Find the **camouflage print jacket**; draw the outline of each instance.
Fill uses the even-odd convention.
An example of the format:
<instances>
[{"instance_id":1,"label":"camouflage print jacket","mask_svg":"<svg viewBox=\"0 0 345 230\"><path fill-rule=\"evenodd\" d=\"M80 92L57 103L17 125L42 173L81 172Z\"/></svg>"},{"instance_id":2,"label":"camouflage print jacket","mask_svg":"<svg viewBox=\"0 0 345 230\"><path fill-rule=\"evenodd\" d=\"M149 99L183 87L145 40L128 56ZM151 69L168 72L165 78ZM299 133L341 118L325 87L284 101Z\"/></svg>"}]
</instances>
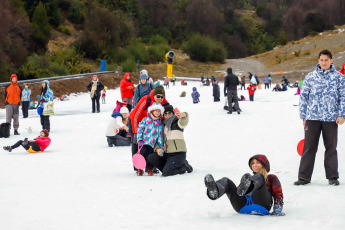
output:
<instances>
[{"instance_id":1,"label":"camouflage print jacket","mask_svg":"<svg viewBox=\"0 0 345 230\"><path fill-rule=\"evenodd\" d=\"M304 81L300 96L300 118L303 120L313 120L330 122L334 122L339 117L345 118L345 79L343 75L336 71L332 63L330 70L322 70L318 64L315 70L307 75Z\"/></svg>"}]
</instances>

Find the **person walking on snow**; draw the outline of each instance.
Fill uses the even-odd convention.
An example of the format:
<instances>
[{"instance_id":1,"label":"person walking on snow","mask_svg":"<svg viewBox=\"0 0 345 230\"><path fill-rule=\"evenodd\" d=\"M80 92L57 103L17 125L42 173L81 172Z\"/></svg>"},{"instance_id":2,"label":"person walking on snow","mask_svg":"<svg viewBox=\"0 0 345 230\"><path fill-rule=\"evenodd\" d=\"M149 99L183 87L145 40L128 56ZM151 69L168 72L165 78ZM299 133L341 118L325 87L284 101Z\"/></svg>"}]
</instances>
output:
<instances>
[{"instance_id":1,"label":"person walking on snow","mask_svg":"<svg viewBox=\"0 0 345 230\"><path fill-rule=\"evenodd\" d=\"M226 113L231 114L232 114L232 102L236 103L235 104L235 110L236 110L238 114L240 114L239 103L238 105L237 86L239 85L239 81L237 76L232 73L232 68L229 67L227 70L228 75L225 77L224 86L224 95L227 96L228 100L229 111Z\"/></svg>"},{"instance_id":2,"label":"person walking on snow","mask_svg":"<svg viewBox=\"0 0 345 230\"><path fill-rule=\"evenodd\" d=\"M226 194L232 206L236 212L243 214L251 214L268 215L273 203L273 211L271 215L283 216L286 214L282 212L284 202L283 201L283 194L280 182L277 176L273 174L268 174L270 170L270 163L265 155L254 155L249 160L249 168L253 171L253 175L247 173L242 176L240 184L237 188L233 181L226 177L216 181L211 174L207 174L204 179L204 182L207 189L206 193L210 200L214 200L218 199L225 194Z\"/></svg>"},{"instance_id":3,"label":"person walking on snow","mask_svg":"<svg viewBox=\"0 0 345 230\"><path fill-rule=\"evenodd\" d=\"M135 88L131 80L131 74L126 72L123 78L120 83L121 95L122 101L126 101L127 103L127 107L130 113L132 109L132 100L135 89Z\"/></svg>"},{"instance_id":4,"label":"person walking on snow","mask_svg":"<svg viewBox=\"0 0 345 230\"><path fill-rule=\"evenodd\" d=\"M11 84L6 87L5 88L5 95L4 93L5 98L6 118L6 122L10 124L13 118L14 135L19 135L18 131L19 125L19 106L21 99L22 93L22 89L18 84L18 79L17 75L13 74L12 74L10 78Z\"/></svg>"},{"instance_id":5,"label":"person walking on snow","mask_svg":"<svg viewBox=\"0 0 345 230\"><path fill-rule=\"evenodd\" d=\"M335 69L333 64L332 53L328 50L322 50L319 54L318 64L315 70L306 75L300 95L300 117L303 121L305 139L303 151L299 166L298 179L293 185L302 185L309 184L311 181L320 135L322 133L325 149L325 154L324 165L326 173L326 177L330 185L339 185L338 159L337 154L338 125L342 125L345 120L345 77Z\"/></svg>"}]
</instances>

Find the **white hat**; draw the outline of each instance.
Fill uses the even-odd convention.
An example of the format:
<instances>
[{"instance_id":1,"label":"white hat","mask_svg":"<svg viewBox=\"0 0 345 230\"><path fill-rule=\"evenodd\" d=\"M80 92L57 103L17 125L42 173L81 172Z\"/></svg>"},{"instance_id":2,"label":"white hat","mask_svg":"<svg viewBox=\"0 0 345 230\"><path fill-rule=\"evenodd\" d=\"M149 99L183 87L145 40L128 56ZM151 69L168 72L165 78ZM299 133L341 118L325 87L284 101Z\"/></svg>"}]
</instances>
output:
<instances>
[{"instance_id":1,"label":"white hat","mask_svg":"<svg viewBox=\"0 0 345 230\"><path fill-rule=\"evenodd\" d=\"M152 112L150 111L156 110L160 110L162 116L164 113L164 109L162 105L155 102L148 108L148 114Z\"/></svg>"},{"instance_id":2,"label":"white hat","mask_svg":"<svg viewBox=\"0 0 345 230\"><path fill-rule=\"evenodd\" d=\"M121 114L126 113L127 113L128 115L129 111L127 107L121 107L120 112Z\"/></svg>"}]
</instances>

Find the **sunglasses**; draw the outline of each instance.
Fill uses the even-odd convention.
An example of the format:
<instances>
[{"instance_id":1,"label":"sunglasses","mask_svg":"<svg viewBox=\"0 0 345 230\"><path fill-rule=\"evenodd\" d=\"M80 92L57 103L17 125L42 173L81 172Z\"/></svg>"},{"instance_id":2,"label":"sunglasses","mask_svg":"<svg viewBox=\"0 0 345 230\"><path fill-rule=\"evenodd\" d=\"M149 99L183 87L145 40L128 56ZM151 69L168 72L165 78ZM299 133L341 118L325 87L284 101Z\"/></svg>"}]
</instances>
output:
<instances>
[{"instance_id":1,"label":"sunglasses","mask_svg":"<svg viewBox=\"0 0 345 230\"><path fill-rule=\"evenodd\" d=\"M172 115L174 113L170 112L165 112L164 115Z\"/></svg>"},{"instance_id":2,"label":"sunglasses","mask_svg":"<svg viewBox=\"0 0 345 230\"><path fill-rule=\"evenodd\" d=\"M158 95L155 96L159 99L161 99L159 98L164 99L164 96Z\"/></svg>"}]
</instances>

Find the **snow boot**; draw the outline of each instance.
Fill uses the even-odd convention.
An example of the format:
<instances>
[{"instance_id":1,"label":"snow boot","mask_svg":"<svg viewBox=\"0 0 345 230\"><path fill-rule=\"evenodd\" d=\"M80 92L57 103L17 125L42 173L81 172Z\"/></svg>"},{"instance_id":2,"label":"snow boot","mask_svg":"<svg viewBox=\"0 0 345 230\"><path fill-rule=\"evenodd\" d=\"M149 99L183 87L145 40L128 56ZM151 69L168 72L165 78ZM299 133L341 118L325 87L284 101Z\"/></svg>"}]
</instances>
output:
<instances>
[{"instance_id":1,"label":"snow boot","mask_svg":"<svg viewBox=\"0 0 345 230\"><path fill-rule=\"evenodd\" d=\"M254 186L252 182L251 175L252 174L247 173L242 176L240 184L238 188L237 189L237 193L239 196L243 196L251 191Z\"/></svg>"},{"instance_id":2,"label":"snow boot","mask_svg":"<svg viewBox=\"0 0 345 230\"><path fill-rule=\"evenodd\" d=\"M14 135L21 135L19 134L17 129L14 129Z\"/></svg>"},{"instance_id":3,"label":"snow boot","mask_svg":"<svg viewBox=\"0 0 345 230\"><path fill-rule=\"evenodd\" d=\"M159 174L160 171L155 167L153 169L153 174Z\"/></svg>"},{"instance_id":4,"label":"snow boot","mask_svg":"<svg viewBox=\"0 0 345 230\"><path fill-rule=\"evenodd\" d=\"M9 146L4 146L3 149L9 152L13 151L11 150L13 149Z\"/></svg>"},{"instance_id":5,"label":"snow boot","mask_svg":"<svg viewBox=\"0 0 345 230\"><path fill-rule=\"evenodd\" d=\"M297 186L301 185L305 185L310 183L311 182L306 180L300 179L297 180L299 181L294 182L294 185L298 185Z\"/></svg>"},{"instance_id":6,"label":"snow boot","mask_svg":"<svg viewBox=\"0 0 345 230\"><path fill-rule=\"evenodd\" d=\"M147 172L148 172L148 176L153 176L153 169L148 169Z\"/></svg>"},{"instance_id":7,"label":"snow boot","mask_svg":"<svg viewBox=\"0 0 345 230\"><path fill-rule=\"evenodd\" d=\"M28 144L28 138L25 138L22 143L22 146L24 146Z\"/></svg>"},{"instance_id":8,"label":"snow boot","mask_svg":"<svg viewBox=\"0 0 345 230\"><path fill-rule=\"evenodd\" d=\"M247 192L247 193L252 192L255 190L259 189L260 188L265 184L265 180L264 176L260 173L255 173L257 174L254 174L251 178L253 186L253 188L251 191L250 188Z\"/></svg>"},{"instance_id":9,"label":"snow boot","mask_svg":"<svg viewBox=\"0 0 345 230\"><path fill-rule=\"evenodd\" d=\"M138 169L137 172L137 176L143 176L143 172L144 173L142 169Z\"/></svg>"},{"instance_id":10,"label":"snow boot","mask_svg":"<svg viewBox=\"0 0 345 230\"><path fill-rule=\"evenodd\" d=\"M185 160L184 165L186 169L187 172L189 173L193 172L193 167L189 164L187 160Z\"/></svg>"},{"instance_id":11,"label":"snow boot","mask_svg":"<svg viewBox=\"0 0 345 230\"><path fill-rule=\"evenodd\" d=\"M208 197L212 200L216 200L218 197L218 190L217 185L212 175L211 174L207 174L204 179L205 186L207 187L207 193Z\"/></svg>"},{"instance_id":12,"label":"snow boot","mask_svg":"<svg viewBox=\"0 0 345 230\"><path fill-rule=\"evenodd\" d=\"M333 179L329 179L329 185L338 186L339 184L339 182L337 178L331 178Z\"/></svg>"}]
</instances>

